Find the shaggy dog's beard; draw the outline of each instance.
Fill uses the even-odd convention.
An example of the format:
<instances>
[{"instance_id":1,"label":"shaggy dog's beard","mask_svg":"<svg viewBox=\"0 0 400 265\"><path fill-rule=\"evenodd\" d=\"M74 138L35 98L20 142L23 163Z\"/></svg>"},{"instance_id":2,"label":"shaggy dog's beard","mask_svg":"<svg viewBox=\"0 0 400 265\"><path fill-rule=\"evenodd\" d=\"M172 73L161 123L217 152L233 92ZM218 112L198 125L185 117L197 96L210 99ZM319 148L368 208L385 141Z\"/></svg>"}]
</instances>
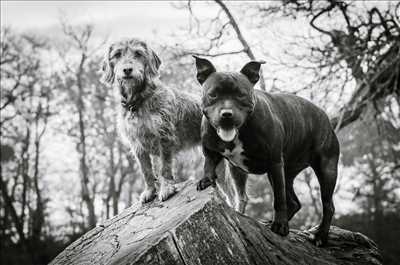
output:
<instances>
[{"instance_id":1,"label":"shaggy dog's beard","mask_svg":"<svg viewBox=\"0 0 400 265\"><path fill-rule=\"evenodd\" d=\"M133 77L128 79L120 78L118 79L119 89L120 87L121 100L121 104L125 107L130 110L136 110L139 106L141 99L140 94L144 91L145 87L145 80L146 79L141 76L135 76Z\"/></svg>"}]
</instances>

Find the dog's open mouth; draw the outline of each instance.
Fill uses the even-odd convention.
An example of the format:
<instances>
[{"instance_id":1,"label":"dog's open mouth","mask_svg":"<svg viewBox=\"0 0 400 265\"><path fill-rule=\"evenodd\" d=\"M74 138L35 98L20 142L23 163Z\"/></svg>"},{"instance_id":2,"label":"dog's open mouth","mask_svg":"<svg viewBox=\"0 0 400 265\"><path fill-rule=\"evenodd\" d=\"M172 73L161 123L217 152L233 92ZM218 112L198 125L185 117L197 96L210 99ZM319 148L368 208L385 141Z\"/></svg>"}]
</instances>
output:
<instances>
[{"instance_id":1,"label":"dog's open mouth","mask_svg":"<svg viewBox=\"0 0 400 265\"><path fill-rule=\"evenodd\" d=\"M136 104L137 104L137 95L133 94L133 92L132 91L128 89L126 90L122 88L121 87L120 93L121 91L121 103L123 107L129 109L129 110L133 110L134 109Z\"/></svg>"},{"instance_id":2,"label":"dog's open mouth","mask_svg":"<svg viewBox=\"0 0 400 265\"><path fill-rule=\"evenodd\" d=\"M237 134L237 129L233 127L234 128L227 129L221 128L223 127L218 127L217 129L217 133L218 135L223 141L228 142L233 141Z\"/></svg>"},{"instance_id":3,"label":"dog's open mouth","mask_svg":"<svg viewBox=\"0 0 400 265\"><path fill-rule=\"evenodd\" d=\"M140 94L142 92L143 88L141 81L141 80L137 79L132 76L127 76L120 79L121 80L120 87L121 103L123 107L131 111L136 111L138 108L142 100L142 98Z\"/></svg>"}]
</instances>

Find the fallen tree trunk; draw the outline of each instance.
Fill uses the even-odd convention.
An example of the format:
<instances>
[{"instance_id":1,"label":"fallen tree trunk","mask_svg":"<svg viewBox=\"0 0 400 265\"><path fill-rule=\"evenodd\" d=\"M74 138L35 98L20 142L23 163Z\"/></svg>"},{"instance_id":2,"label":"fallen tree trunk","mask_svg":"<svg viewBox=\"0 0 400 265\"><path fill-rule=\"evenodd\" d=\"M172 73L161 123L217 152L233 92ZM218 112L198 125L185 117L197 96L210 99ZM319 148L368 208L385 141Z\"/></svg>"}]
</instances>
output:
<instances>
[{"instance_id":1,"label":"fallen tree trunk","mask_svg":"<svg viewBox=\"0 0 400 265\"><path fill-rule=\"evenodd\" d=\"M195 184L189 181L182 184L181 191L173 197L165 202L156 201L142 206L138 204L132 206L113 218L94 228L69 246L54 259L50 264L180 264L184 265L199 264L312 264L381 264L381 258L376 246L372 241L362 234L348 231L332 226L329 238L329 245L323 248L316 247L309 241L310 231L303 231L291 230L287 237L282 237L272 232L268 226L236 212L226 205L217 191L211 188L201 192L196 191Z\"/></svg>"}]
</instances>

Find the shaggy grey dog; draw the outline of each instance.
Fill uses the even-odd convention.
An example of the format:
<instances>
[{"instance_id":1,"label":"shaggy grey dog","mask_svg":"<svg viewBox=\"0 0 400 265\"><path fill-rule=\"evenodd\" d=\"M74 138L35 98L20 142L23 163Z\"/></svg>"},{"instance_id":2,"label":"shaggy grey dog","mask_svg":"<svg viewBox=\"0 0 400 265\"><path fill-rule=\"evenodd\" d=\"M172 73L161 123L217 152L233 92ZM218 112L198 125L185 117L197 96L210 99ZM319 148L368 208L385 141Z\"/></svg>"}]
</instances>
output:
<instances>
[{"instance_id":1,"label":"shaggy grey dog","mask_svg":"<svg viewBox=\"0 0 400 265\"><path fill-rule=\"evenodd\" d=\"M144 177L145 187L140 198L142 203L152 201L156 195L156 179L153 169L150 155L161 156L161 175L159 179L160 187L158 191L159 200L166 200L176 192L175 182L172 173L172 163L174 155L180 150L198 145L200 141L200 127L202 114L199 98L166 86L160 81L158 72L161 62L156 53L143 41L136 39L129 39L113 43L109 48L104 61L102 82L113 85L117 97L121 102L118 107L118 121L120 134L136 156L140 164Z\"/></svg>"}]
</instances>

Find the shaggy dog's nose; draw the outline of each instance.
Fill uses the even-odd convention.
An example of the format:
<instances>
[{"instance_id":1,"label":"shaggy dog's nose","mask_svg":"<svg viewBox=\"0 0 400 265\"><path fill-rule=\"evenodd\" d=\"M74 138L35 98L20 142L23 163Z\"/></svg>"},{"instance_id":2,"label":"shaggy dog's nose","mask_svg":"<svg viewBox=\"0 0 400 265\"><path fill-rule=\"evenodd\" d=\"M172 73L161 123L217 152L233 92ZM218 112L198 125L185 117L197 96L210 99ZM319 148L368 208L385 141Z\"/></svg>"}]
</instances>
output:
<instances>
[{"instance_id":1,"label":"shaggy dog's nose","mask_svg":"<svg viewBox=\"0 0 400 265\"><path fill-rule=\"evenodd\" d=\"M133 69L131 68L126 68L124 69L123 70L124 74L127 76L131 75Z\"/></svg>"}]
</instances>

